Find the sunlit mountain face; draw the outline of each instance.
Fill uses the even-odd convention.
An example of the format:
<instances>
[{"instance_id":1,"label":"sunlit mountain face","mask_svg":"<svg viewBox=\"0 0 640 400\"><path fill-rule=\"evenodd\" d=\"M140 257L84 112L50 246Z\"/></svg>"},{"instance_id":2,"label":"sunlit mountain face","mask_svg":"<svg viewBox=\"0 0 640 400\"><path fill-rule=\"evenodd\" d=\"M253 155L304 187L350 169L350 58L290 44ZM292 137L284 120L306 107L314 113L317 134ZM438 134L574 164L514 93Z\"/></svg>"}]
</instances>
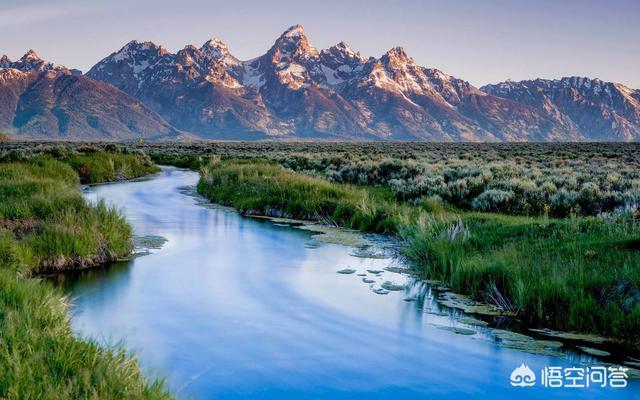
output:
<instances>
[{"instance_id":1,"label":"sunlit mountain face","mask_svg":"<svg viewBox=\"0 0 640 400\"><path fill-rule=\"evenodd\" d=\"M152 42L132 41L99 62L86 74L41 60L32 50L15 63L4 56L0 59L0 96L4 102L0 116L0 128L19 135L77 138L81 139L178 138L236 139L293 138L356 140L507 141L634 141L640 139L640 92L620 84L575 77L556 80L509 81L479 88L439 70L418 65L401 47L392 48L379 58L366 57L343 41L322 51L311 44L300 24L287 29L263 55L246 61L238 60L223 41L212 39L199 46L189 45L174 53Z\"/></svg>"}]
</instances>

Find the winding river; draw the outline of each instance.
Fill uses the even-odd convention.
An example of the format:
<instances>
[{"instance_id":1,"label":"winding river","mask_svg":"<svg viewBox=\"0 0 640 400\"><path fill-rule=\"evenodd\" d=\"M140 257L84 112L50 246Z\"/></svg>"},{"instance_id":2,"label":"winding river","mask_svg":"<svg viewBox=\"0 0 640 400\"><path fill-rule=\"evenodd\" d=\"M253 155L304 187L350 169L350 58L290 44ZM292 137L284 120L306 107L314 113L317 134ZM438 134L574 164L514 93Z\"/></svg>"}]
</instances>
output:
<instances>
[{"instance_id":1,"label":"winding river","mask_svg":"<svg viewBox=\"0 0 640 400\"><path fill-rule=\"evenodd\" d=\"M187 189L198 181L198 173L167 167L150 179L91 187L85 194L90 199L102 198L121 208L138 236L155 235L168 239L161 248L106 269L65 276L56 279L73 299L72 324L77 334L111 346L122 342L138 358L146 375L164 377L178 398L195 399L429 399L495 398L500 399L554 399L558 398L627 399L640 398L640 384L630 380L626 388L549 388L539 382L543 367L583 367L598 360L568 351L564 357L544 356L506 348L477 326L475 335L463 335L442 328L460 326L454 318L437 307L428 286L412 283L410 277L394 272L368 273L398 263L391 259L354 256L354 247L314 239L309 231L241 216L232 210L205 205ZM535 386L514 388L509 382L512 370L524 363L539 376ZM372 290L385 281L408 285L405 290L376 293ZM357 272L341 274L336 271L350 267Z\"/></svg>"}]
</instances>

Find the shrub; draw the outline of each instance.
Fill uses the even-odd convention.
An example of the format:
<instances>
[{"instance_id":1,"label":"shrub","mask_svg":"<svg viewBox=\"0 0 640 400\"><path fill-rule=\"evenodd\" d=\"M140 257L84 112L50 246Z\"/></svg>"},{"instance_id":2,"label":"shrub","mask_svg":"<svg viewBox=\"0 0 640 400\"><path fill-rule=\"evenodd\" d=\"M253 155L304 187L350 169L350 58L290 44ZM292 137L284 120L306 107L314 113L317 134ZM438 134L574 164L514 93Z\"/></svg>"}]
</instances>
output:
<instances>
[{"instance_id":1,"label":"shrub","mask_svg":"<svg viewBox=\"0 0 640 400\"><path fill-rule=\"evenodd\" d=\"M489 189L474 199L472 205L474 210L489 212L494 212L504 210L509 210L515 197L515 192L495 189Z\"/></svg>"},{"instance_id":2,"label":"shrub","mask_svg":"<svg viewBox=\"0 0 640 400\"><path fill-rule=\"evenodd\" d=\"M598 185L592 182L587 182L582 185L578 195L578 202L581 208L582 214L592 215L596 214L600 212L602 208L602 194Z\"/></svg>"},{"instance_id":3,"label":"shrub","mask_svg":"<svg viewBox=\"0 0 640 400\"><path fill-rule=\"evenodd\" d=\"M578 210L578 193L573 191L560 190L551 196L550 203L550 215L557 217L565 217Z\"/></svg>"}]
</instances>

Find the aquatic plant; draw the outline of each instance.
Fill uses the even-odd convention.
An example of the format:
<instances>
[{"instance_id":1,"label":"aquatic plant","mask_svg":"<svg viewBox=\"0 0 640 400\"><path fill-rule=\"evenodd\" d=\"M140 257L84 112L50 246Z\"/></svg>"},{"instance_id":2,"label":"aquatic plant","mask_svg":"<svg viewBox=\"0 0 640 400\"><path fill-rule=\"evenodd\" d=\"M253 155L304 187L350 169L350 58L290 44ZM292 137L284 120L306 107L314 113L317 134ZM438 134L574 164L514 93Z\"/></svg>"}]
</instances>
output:
<instances>
[{"instance_id":1,"label":"aquatic plant","mask_svg":"<svg viewBox=\"0 0 640 400\"><path fill-rule=\"evenodd\" d=\"M203 168L198 190L211 200L233 206L249 214L282 211L289 216L329 221L340 226L399 235L404 241L403 253L419 272L428 278L442 281L459 293L466 293L511 313L518 313L520 319L534 325L610 335L638 345L637 331L640 327L640 253L636 250L640 228L636 219L606 220L602 218L580 217L564 218L508 216L491 213L460 212L447 209L433 210L395 200L393 193L383 187L340 184L288 170L275 163L256 160L217 159ZM476 208L494 210L504 203L513 202L516 197L514 190L525 191L532 187L531 182L510 179L507 184L511 191L496 189L476 202ZM580 195L564 191L555 194L553 212L578 213ZM586 185L583 194L595 194L591 185ZM622 281L630 284L621 287Z\"/></svg>"}]
</instances>

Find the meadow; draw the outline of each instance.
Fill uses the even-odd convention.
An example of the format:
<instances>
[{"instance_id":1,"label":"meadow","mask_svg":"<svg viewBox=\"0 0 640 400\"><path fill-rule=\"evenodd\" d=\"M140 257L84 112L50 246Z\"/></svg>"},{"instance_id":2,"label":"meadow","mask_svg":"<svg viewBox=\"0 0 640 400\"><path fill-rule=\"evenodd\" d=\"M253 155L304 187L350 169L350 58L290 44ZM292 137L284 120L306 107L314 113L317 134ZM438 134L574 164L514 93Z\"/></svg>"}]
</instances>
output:
<instances>
[{"instance_id":1,"label":"meadow","mask_svg":"<svg viewBox=\"0 0 640 400\"><path fill-rule=\"evenodd\" d=\"M198 191L213 201L235 207L244 213L311 219L360 230L395 235L402 241L402 252L419 276L444 282L455 291L498 306L532 326L602 334L620 339L635 347L639 346L640 312L640 233L638 206L640 202L640 144L552 144L326 143L250 143L140 143L110 144L42 143L37 146L13 143L0 152L0 158L31 157L52 152L77 153L107 150L133 154L143 152L156 162L202 170Z\"/></svg>"},{"instance_id":2,"label":"meadow","mask_svg":"<svg viewBox=\"0 0 640 400\"><path fill-rule=\"evenodd\" d=\"M637 347L640 325L640 227L636 216L627 213L614 219L598 217L576 217L564 218L511 216L489 213L451 211L439 203L414 204L397 200L390 188L332 183L324 179L284 169L278 164L261 160L215 159L203 168L198 191L212 201L235 207L244 213L308 219L366 231L397 235L403 242L402 252L422 277L442 281L456 291L498 306L532 326L602 334L620 339Z\"/></svg>"},{"instance_id":3,"label":"meadow","mask_svg":"<svg viewBox=\"0 0 640 400\"><path fill-rule=\"evenodd\" d=\"M515 143L493 144L445 143L306 143L253 142L181 143L159 143L93 144L94 148L112 148L119 146L128 151L143 151L159 164L168 164L195 169L209 156L249 159L256 158L274 161L289 169L324 178L332 182L388 187L398 200L414 203L437 202L456 210L492 212L514 215L565 217L572 215L584 216L613 215L634 211L640 201L640 143ZM87 150L89 145L69 143L43 143L35 147L17 143L11 146L3 145L6 158L12 152L42 152L57 148Z\"/></svg>"},{"instance_id":4,"label":"meadow","mask_svg":"<svg viewBox=\"0 0 640 400\"><path fill-rule=\"evenodd\" d=\"M136 361L119 348L102 348L92 341L82 340L73 335L68 315L68 303L61 291L39 278L40 274L66 269L87 268L105 264L129 255L132 249L131 228L118 211L102 203L88 204L79 192L81 179L85 183L103 182L116 177L132 177L153 172L158 168L143 157L115 152L74 154L52 151L28 156L15 151L0 164L0 370L0 397L10 399L46 399L95 398L105 399L142 398L157 399L170 398L162 381L149 381L141 375Z\"/></svg>"}]
</instances>

